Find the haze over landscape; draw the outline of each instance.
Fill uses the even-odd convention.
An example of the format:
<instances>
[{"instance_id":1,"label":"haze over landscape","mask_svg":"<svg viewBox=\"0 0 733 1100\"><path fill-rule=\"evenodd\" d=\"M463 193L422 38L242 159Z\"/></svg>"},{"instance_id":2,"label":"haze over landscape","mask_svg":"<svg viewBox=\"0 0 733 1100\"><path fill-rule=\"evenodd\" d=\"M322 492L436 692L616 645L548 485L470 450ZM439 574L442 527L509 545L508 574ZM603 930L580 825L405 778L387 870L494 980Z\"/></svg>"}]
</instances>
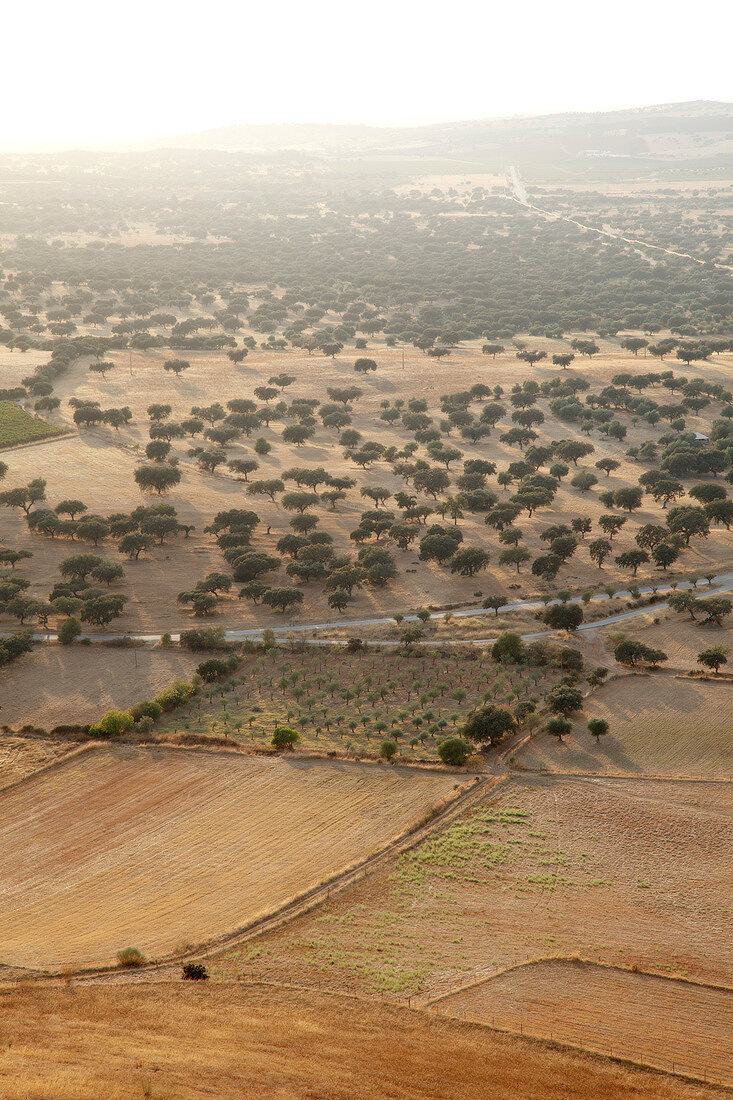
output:
<instances>
[{"instance_id":1,"label":"haze over landscape","mask_svg":"<svg viewBox=\"0 0 733 1100\"><path fill-rule=\"evenodd\" d=\"M167 2L113 9L75 1L6 12L6 80L15 100L0 122L0 832L4 838L0 912L1 1097L34 1100L264 1096L287 1100L583 1100L705 1100L733 1087L731 876L733 647L733 110L728 52L730 13L715 3L678 11L656 2L603 9L572 2L499 9L380 2L363 11L328 2L251 10L217 3L193 14Z\"/></svg>"}]
</instances>

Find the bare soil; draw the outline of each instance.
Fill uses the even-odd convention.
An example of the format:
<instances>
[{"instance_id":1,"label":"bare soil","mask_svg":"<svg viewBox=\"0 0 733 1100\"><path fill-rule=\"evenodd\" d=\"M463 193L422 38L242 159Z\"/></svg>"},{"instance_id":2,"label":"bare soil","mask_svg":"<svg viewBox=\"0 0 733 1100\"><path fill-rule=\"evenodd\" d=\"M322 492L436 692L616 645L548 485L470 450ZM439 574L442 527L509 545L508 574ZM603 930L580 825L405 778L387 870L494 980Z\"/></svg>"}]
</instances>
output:
<instances>
[{"instance_id":1,"label":"bare soil","mask_svg":"<svg viewBox=\"0 0 733 1100\"><path fill-rule=\"evenodd\" d=\"M588 961L731 985L732 967L728 873L730 854L731 790L724 784L600 778L530 778L512 781L494 796L383 869L326 902L318 912L297 917L288 926L221 955L212 967L219 976L295 977L336 988L434 996L530 960L577 955Z\"/></svg>"}]
</instances>

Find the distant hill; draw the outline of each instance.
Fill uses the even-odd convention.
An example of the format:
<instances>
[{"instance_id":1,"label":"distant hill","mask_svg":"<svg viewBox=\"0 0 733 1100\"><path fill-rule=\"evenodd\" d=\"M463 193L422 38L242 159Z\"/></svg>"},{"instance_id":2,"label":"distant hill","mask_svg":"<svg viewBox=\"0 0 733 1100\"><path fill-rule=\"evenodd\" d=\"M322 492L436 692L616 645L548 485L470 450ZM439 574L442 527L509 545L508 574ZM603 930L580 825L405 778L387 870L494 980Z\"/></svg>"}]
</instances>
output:
<instances>
[{"instance_id":1,"label":"distant hill","mask_svg":"<svg viewBox=\"0 0 733 1100\"><path fill-rule=\"evenodd\" d=\"M567 113L544 116L461 121L416 127L375 127L363 125L292 124L228 126L180 136L147 145L174 149L267 152L285 150L315 153L399 153L415 155L475 154L504 152L509 156L516 145L575 156L579 154L621 156L698 157L709 152L733 151L733 103L697 101L594 113Z\"/></svg>"}]
</instances>

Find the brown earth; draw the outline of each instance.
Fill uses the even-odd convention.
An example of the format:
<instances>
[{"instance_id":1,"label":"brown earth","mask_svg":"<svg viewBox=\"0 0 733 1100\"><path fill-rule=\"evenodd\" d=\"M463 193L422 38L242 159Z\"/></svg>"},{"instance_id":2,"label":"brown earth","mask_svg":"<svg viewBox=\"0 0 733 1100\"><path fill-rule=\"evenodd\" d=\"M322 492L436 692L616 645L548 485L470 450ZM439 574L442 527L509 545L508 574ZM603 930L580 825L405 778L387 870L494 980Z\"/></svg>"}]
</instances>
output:
<instances>
[{"instance_id":1,"label":"brown earth","mask_svg":"<svg viewBox=\"0 0 733 1100\"><path fill-rule=\"evenodd\" d=\"M113 964L117 950L133 945L151 958L225 934L270 911L379 849L423 818L455 789L455 775L363 764L156 749L90 747L88 751L0 795L0 829L5 837L4 902L0 915L1 963L46 968Z\"/></svg>"},{"instance_id":2,"label":"brown earth","mask_svg":"<svg viewBox=\"0 0 733 1100\"><path fill-rule=\"evenodd\" d=\"M731 791L725 784L601 778L529 777L514 779L498 793L388 866L325 903L318 912L297 917L286 927L224 953L212 965L219 976L291 977L325 983L334 988L433 996L537 958L578 956L591 962L628 967L731 985L729 878Z\"/></svg>"},{"instance_id":3,"label":"brown earth","mask_svg":"<svg viewBox=\"0 0 733 1100\"><path fill-rule=\"evenodd\" d=\"M5 1100L127 1100L143 1096L156 1100L257 1097L275 1100L416 1100L488 1100L641 1100L700 1100L716 1095L712 1090L545 1044L501 1036L482 1027L403 1008L312 992L231 985L176 984L96 988L5 987L0 993L3 1021L3 1056L0 1062L0 1090Z\"/></svg>"},{"instance_id":4,"label":"brown earth","mask_svg":"<svg viewBox=\"0 0 733 1100\"><path fill-rule=\"evenodd\" d=\"M568 961L547 961L520 967L435 1003L439 1012L517 1032L521 1024L525 1034L546 1036L594 1050L725 1083L733 1083L733 1044L728 1023L733 1012L733 990L725 990L650 975Z\"/></svg>"}]
</instances>

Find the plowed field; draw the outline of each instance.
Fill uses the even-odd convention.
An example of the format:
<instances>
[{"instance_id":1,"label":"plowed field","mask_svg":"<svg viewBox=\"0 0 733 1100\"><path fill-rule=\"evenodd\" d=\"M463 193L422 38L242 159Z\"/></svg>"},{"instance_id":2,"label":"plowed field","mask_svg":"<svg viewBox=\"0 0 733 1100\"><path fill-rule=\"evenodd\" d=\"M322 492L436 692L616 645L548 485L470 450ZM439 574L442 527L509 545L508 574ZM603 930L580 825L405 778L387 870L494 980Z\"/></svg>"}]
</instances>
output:
<instances>
[{"instance_id":1,"label":"plowed field","mask_svg":"<svg viewBox=\"0 0 733 1100\"><path fill-rule=\"evenodd\" d=\"M227 933L263 914L373 852L415 822L454 789L455 776L388 767L277 758L245 758L232 755L106 747L93 749L0 796L0 831L4 861L0 925L1 963L42 967L103 965L114 962L117 951L132 944L151 958Z\"/></svg>"},{"instance_id":2,"label":"plowed field","mask_svg":"<svg viewBox=\"0 0 733 1100\"><path fill-rule=\"evenodd\" d=\"M729 1024L733 1010L733 992L653 976L571 962L549 961L516 968L437 1003L438 1011L512 1030L524 1029L528 1034L541 1035L663 1067L728 1082L733 1081L733 1046Z\"/></svg>"}]
</instances>

